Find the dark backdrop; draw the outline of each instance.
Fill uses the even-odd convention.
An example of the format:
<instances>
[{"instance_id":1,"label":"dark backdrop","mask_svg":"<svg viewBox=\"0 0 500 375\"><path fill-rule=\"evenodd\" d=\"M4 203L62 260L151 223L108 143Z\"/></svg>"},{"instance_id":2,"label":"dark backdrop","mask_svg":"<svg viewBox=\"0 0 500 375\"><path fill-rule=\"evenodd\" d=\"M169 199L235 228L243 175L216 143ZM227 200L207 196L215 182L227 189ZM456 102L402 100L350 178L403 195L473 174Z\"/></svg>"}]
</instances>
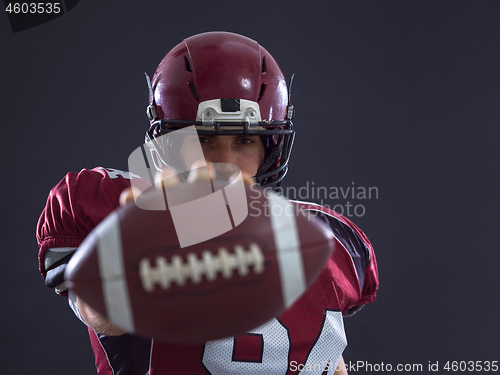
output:
<instances>
[{"instance_id":1,"label":"dark backdrop","mask_svg":"<svg viewBox=\"0 0 500 375\"><path fill-rule=\"evenodd\" d=\"M349 344L344 354L346 361L367 361L373 364L424 364L451 361L499 361L498 230L498 214L500 90L500 3L496 1L251 1L82 1L70 12L46 24L17 33L11 31L6 14L0 16L1 180L1 296L2 374L94 374L93 357L85 328L73 315L64 300L45 287L37 271L35 225L49 191L67 172L102 166L125 169L128 154L142 143L147 121L145 114L148 94L143 72L151 74L165 53L185 37L204 31L223 30L241 33L259 41L278 60L286 77L296 74L293 90L297 138L285 186L360 187L376 187L379 194L368 199L327 199L322 202L344 210L348 204L363 206L349 217L365 231L375 247L379 265L381 287L376 302L345 322Z\"/></svg>"}]
</instances>

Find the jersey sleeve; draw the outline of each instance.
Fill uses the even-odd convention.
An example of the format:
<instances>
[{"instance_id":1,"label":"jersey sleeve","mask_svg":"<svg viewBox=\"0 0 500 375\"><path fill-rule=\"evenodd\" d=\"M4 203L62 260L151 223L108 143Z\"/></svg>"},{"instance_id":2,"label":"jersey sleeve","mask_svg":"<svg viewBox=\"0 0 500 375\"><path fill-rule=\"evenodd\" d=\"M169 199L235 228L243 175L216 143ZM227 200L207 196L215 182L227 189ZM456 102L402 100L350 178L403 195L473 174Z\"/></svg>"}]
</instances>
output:
<instances>
[{"instance_id":1,"label":"jersey sleeve","mask_svg":"<svg viewBox=\"0 0 500 375\"><path fill-rule=\"evenodd\" d=\"M341 310L344 316L351 316L363 306L372 302L376 299L376 294L379 284L377 263L373 247L367 237L355 224L345 217L328 208L309 203L295 202L304 209L328 224L336 241L336 249L328 262L324 271L328 275L336 291Z\"/></svg>"},{"instance_id":2,"label":"jersey sleeve","mask_svg":"<svg viewBox=\"0 0 500 375\"><path fill-rule=\"evenodd\" d=\"M123 177L125 175L112 174L113 170L101 168L97 168L90 170L84 169L78 173L70 172L50 191L45 207L38 221L36 235L39 247L39 268L44 279L46 275L44 260L47 250L52 249L77 248L88 234L95 227L110 213L119 206L119 198L121 191L130 185L129 179Z\"/></svg>"}]
</instances>

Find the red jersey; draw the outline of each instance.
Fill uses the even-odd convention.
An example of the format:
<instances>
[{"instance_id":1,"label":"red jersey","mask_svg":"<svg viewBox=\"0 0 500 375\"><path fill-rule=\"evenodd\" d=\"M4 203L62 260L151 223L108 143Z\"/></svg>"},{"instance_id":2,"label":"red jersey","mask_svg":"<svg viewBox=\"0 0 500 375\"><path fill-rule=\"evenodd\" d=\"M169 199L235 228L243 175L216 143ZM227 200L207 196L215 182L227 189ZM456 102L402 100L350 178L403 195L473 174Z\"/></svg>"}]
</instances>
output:
<instances>
[{"instance_id":1,"label":"red jersey","mask_svg":"<svg viewBox=\"0 0 500 375\"><path fill-rule=\"evenodd\" d=\"M151 375L184 374L196 375L200 374L234 375L241 374L323 374L326 369L328 374L333 374L336 365L347 343L344 331L342 317L375 300L378 287L378 277L376 261L372 246L362 231L346 218L329 209L311 203L295 202L299 208L319 217L328 223L337 242L336 250L315 282L284 314L241 336L208 342L202 345L183 346L163 343L127 334L113 337L99 334L88 328L96 360L96 366L100 375L125 375L132 374ZM103 167L77 173L71 172L51 191L37 226L37 238L39 245L39 265L43 277L46 273L44 260L47 250L55 251L62 248L77 248L91 230L110 213L119 206L119 194L130 185L130 173Z\"/></svg>"}]
</instances>

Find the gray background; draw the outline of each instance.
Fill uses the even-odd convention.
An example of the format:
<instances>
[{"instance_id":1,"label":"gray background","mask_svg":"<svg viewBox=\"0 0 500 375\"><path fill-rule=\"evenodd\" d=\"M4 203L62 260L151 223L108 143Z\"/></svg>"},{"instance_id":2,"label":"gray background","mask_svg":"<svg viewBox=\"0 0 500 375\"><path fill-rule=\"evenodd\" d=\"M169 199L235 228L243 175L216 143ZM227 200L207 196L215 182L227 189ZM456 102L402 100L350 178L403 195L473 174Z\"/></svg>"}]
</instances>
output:
<instances>
[{"instance_id":1,"label":"gray background","mask_svg":"<svg viewBox=\"0 0 500 375\"><path fill-rule=\"evenodd\" d=\"M241 33L257 40L276 57L286 77L296 74L293 90L297 138L285 186L301 187L313 181L316 187L378 187L378 199L324 201L328 204L364 204L365 216L352 218L369 236L377 252L381 285L377 301L345 322L349 345L344 354L347 362L361 360L375 364L440 363L441 368L447 360L499 361L498 276L498 213L500 89L500 2L494 1L224 1L145 1L101 2L82 0L71 12L49 23L13 35L5 15L0 15L1 175L1 235L2 241L1 284L1 372L7 374L94 374L93 357L85 328L73 315L64 300L45 287L37 271L35 226L49 191L67 172L98 166L126 169L127 155L142 143L146 126L147 90L143 72L151 74L165 53L185 37L204 31L223 30Z\"/></svg>"}]
</instances>

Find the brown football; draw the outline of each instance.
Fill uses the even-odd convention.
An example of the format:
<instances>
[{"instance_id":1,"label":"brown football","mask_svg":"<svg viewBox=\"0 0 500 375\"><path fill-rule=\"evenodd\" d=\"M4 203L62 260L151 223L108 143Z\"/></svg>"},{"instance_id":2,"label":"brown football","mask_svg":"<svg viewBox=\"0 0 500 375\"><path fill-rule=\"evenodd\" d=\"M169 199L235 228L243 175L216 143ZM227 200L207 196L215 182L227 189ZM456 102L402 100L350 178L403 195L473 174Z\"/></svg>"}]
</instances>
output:
<instances>
[{"instance_id":1,"label":"brown football","mask_svg":"<svg viewBox=\"0 0 500 375\"><path fill-rule=\"evenodd\" d=\"M236 212L228 187L217 189L209 195L213 203L205 204L196 184L181 183L178 188L184 195L174 206L161 190L152 189L142 194L137 202L132 202L114 211L89 234L71 260L65 274L68 285L78 296L112 323L133 333L169 342L191 344L237 335L255 328L280 315L314 282L334 249L334 237L325 224L285 199L259 187L244 185L246 199ZM205 240L214 228L220 228L223 233ZM144 207L167 207L156 210L139 208ZM186 238L186 233L193 233L194 239ZM200 232L200 225L211 230ZM218 204L214 214L209 208ZM199 198L185 200L186 195ZM222 198L214 196L221 191Z\"/></svg>"}]
</instances>

